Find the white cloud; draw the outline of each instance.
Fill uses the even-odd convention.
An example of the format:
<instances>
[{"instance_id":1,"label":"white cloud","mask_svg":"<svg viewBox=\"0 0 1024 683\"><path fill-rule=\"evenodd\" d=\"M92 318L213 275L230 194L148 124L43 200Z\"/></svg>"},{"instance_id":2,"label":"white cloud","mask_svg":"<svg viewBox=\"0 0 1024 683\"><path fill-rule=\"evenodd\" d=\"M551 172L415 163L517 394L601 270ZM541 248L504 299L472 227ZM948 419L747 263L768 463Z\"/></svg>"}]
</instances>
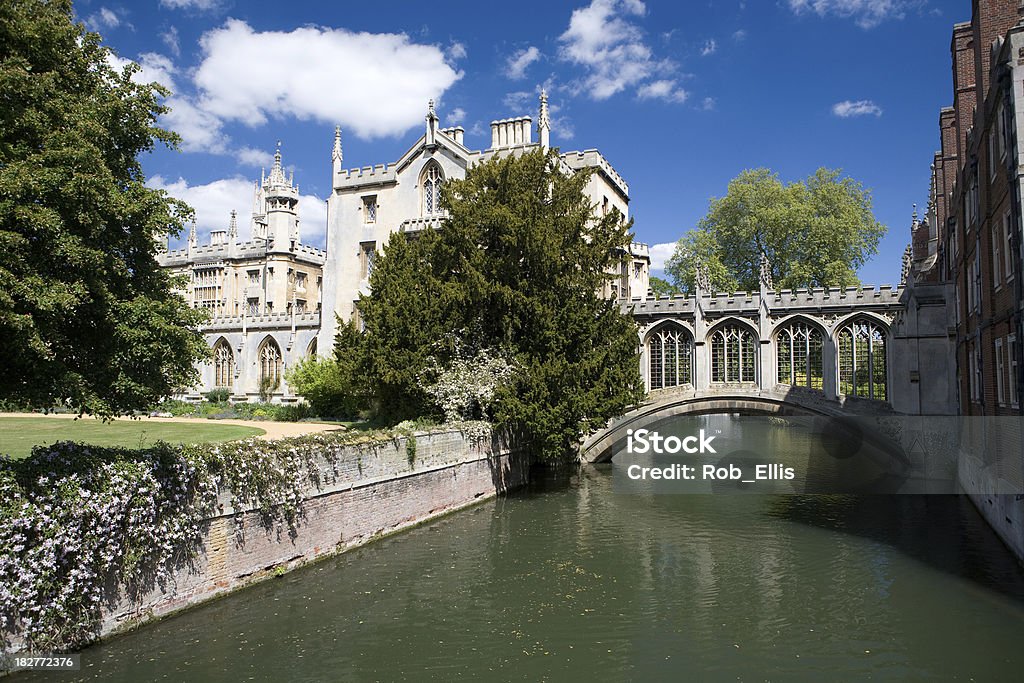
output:
<instances>
[{"instance_id":1,"label":"white cloud","mask_svg":"<svg viewBox=\"0 0 1024 683\"><path fill-rule=\"evenodd\" d=\"M229 138L223 131L223 125L221 119L197 106L186 97L170 97L165 103L171 110L163 116L162 124L182 137L181 150L188 152L204 152L216 154L226 153L229 148Z\"/></svg>"},{"instance_id":2,"label":"white cloud","mask_svg":"<svg viewBox=\"0 0 1024 683\"><path fill-rule=\"evenodd\" d=\"M466 114L465 110L459 107L457 107L449 113L445 122L445 125L456 125L461 123L465 120Z\"/></svg>"},{"instance_id":3,"label":"white cloud","mask_svg":"<svg viewBox=\"0 0 1024 683\"><path fill-rule=\"evenodd\" d=\"M180 56L180 44L178 31L175 26L171 26L167 31L160 34L161 39L173 55Z\"/></svg>"},{"instance_id":4,"label":"white cloud","mask_svg":"<svg viewBox=\"0 0 1024 683\"><path fill-rule=\"evenodd\" d=\"M345 30L306 27L287 32L256 32L243 21L230 20L222 27L205 33L200 42L205 55L193 78L201 93L197 106L222 120L238 120L249 126L263 125L271 117L291 116L340 124L360 137L369 138L400 134L421 122L428 98L437 98L463 75L446 63L444 52L436 46L415 44L404 34L353 33Z\"/></svg>"},{"instance_id":5,"label":"white cloud","mask_svg":"<svg viewBox=\"0 0 1024 683\"><path fill-rule=\"evenodd\" d=\"M251 147L245 146L238 149L234 152L235 157L239 164L247 166L269 168L273 163L273 155L268 151L258 149Z\"/></svg>"},{"instance_id":6,"label":"white cloud","mask_svg":"<svg viewBox=\"0 0 1024 683\"><path fill-rule=\"evenodd\" d=\"M596 100L603 100L627 89L637 88L639 97L661 96L674 101L685 99L685 91L670 88L667 95L657 95L665 92L665 84L671 80L667 76L675 70L675 64L668 60L658 60L646 42L642 31L631 19L646 14L646 6L638 0L592 0L589 6L573 10L567 30L559 38L560 46L559 57L584 69L586 73L578 89Z\"/></svg>"},{"instance_id":7,"label":"white cloud","mask_svg":"<svg viewBox=\"0 0 1024 683\"><path fill-rule=\"evenodd\" d=\"M655 244L650 246L650 252L651 262L650 267L652 271L656 270L663 271L667 262L675 252L676 242L667 243Z\"/></svg>"},{"instance_id":8,"label":"white cloud","mask_svg":"<svg viewBox=\"0 0 1024 683\"><path fill-rule=\"evenodd\" d=\"M748 34L745 29L740 29L736 31L732 34L733 40L737 42L741 42L745 40Z\"/></svg>"},{"instance_id":9,"label":"white cloud","mask_svg":"<svg viewBox=\"0 0 1024 683\"><path fill-rule=\"evenodd\" d=\"M705 97L702 101L700 108L704 111L711 111L715 109L716 104L716 100L712 97Z\"/></svg>"},{"instance_id":10,"label":"white cloud","mask_svg":"<svg viewBox=\"0 0 1024 683\"><path fill-rule=\"evenodd\" d=\"M713 39L708 39L705 43L701 50L701 56L708 56L714 54L717 50L717 42Z\"/></svg>"},{"instance_id":11,"label":"white cloud","mask_svg":"<svg viewBox=\"0 0 1024 683\"><path fill-rule=\"evenodd\" d=\"M454 61L465 58L467 55L467 50L464 44L460 42L452 42L449 46L446 53L449 60Z\"/></svg>"},{"instance_id":12,"label":"white cloud","mask_svg":"<svg viewBox=\"0 0 1024 683\"><path fill-rule=\"evenodd\" d=\"M191 185L183 177L170 181L156 174L146 183L151 187L167 191L171 196L183 200L195 209L197 229L201 243L207 241L210 230L227 230L231 211L236 210L238 217L239 237L244 240L251 237L250 221L254 195L254 182L240 176L216 180L203 185ZM303 243L322 247L325 242L327 213L325 200L313 195L300 195L299 202L300 233Z\"/></svg>"},{"instance_id":13,"label":"white cloud","mask_svg":"<svg viewBox=\"0 0 1024 683\"><path fill-rule=\"evenodd\" d=\"M526 69L532 64L540 59L541 54L538 48L534 46L530 46L527 48L521 49L507 59L506 74L509 78L517 80L524 78Z\"/></svg>"},{"instance_id":14,"label":"white cloud","mask_svg":"<svg viewBox=\"0 0 1024 683\"><path fill-rule=\"evenodd\" d=\"M865 29L872 28L889 19L902 19L907 9L922 5L921 0L788 0L789 8L797 14L813 13L820 17L833 16L853 19L857 25Z\"/></svg>"},{"instance_id":15,"label":"white cloud","mask_svg":"<svg viewBox=\"0 0 1024 683\"><path fill-rule=\"evenodd\" d=\"M165 56L155 53L145 53L139 56L139 60L132 60L119 57L111 52L107 57L108 63L114 70L121 72L127 66L134 63L139 65L140 69L132 77L133 82L144 84L156 82L174 91L176 86L173 77L176 70L172 62Z\"/></svg>"},{"instance_id":16,"label":"white cloud","mask_svg":"<svg viewBox=\"0 0 1024 683\"><path fill-rule=\"evenodd\" d=\"M101 7L98 11L88 16L84 21L87 28L92 31L99 32L106 29L111 30L116 28L122 24L122 17L115 11L105 7Z\"/></svg>"},{"instance_id":17,"label":"white cloud","mask_svg":"<svg viewBox=\"0 0 1024 683\"><path fill-rule=\"evenodd\" d=\"M677 82L673 79L656 80L638 87L637 94L640 99L661 99L672 102L685 102L689 94L688 92L681 88L677 87Z\"/></svg>"},{"instance_id":18,"label":"white cloud","mask_svg":"<svg viewBox=\"0 0 1024 683\"><path fill-rule=\"evenodd\" d=\"M206 11L218 8L220 5L220 0L160 0L160 5L167 8L174 9L186 9Z\"/></svg>"},{"instance_id":19,"label":"white cloud","mask_svg":"<svg viewBox=\"0 0 1024 683\"><path fill-rule=\"evenodd\" d=\"M519 111L525 108L528 102L535 97L535 93L528 91L507 92L502 101L504 106L508 109L514 111Z\"/></svg>"},{"instance_id":20,"label":"white cloud","mask_svg":"<svg viewBox=\"0 0 1024 683\"><path fill-rule=\"evenodd\" d=\"M847 118L859 116L872 115L879 117L883 114L883 110L871 100L862 100L856 101L847 100L832 105L832 113L836 116L842 118Z\"/></svg>"}]
</instances>

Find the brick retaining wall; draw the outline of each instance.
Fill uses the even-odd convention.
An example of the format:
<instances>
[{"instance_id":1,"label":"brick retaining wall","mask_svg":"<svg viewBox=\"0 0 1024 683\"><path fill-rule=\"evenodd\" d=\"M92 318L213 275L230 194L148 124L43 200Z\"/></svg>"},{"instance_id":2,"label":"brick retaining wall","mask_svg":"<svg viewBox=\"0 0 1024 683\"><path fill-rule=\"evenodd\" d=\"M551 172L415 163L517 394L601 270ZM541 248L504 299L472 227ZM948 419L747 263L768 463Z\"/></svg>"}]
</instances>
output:
<instances>
[{"instance_id":1,"label":"brick retaining wall","mask_svg":"<svg viewBox=\"0 0 1024 683\"><path fill-rule=\"evenodd\" d=\"M497 438L490 444L473 445L459 431L415 435L415 458L410 461L406 437L382 443L343 447L332 465L325 459L321 466L338 474L336 480L321 489L309 491L294 535L285 525L269 530L262 527L258 511L244 511L240 517L245 540L236 538L239 523L228 502L230 496L222 496L223 513L209 521L202 548L191 567L178 570L167 585L153 589L137 602L124 599L104 613L100 635L115 633L202 602L314 560L364 544L377 537L406 528L523 485L528 479L529 458Z\"/></svg>"}]
</instances>

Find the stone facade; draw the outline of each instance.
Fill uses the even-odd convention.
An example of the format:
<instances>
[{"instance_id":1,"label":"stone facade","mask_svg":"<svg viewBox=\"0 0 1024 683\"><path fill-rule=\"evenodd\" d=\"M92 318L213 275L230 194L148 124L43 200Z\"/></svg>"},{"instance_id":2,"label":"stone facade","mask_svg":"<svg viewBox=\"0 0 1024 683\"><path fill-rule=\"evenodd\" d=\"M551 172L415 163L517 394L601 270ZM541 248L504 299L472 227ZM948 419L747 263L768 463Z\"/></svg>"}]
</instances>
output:
<instances>
[{"instance_id":1,"label":"stone facade","mask_svg":"<svg viewBox=\"0 0 1024 683\"><path fill-rule=\"evenodd\" d=\"M303 357L317 353L324 252L301 243L297 210L299 194L293 179L285 179L278 148L272 170L255 188L250 241L239 242L236 215L233 211L227 231L212 231L209 245L197 245L194 225L184 249L164 250L157 256L160 264L185 279L186 286L181 292L194 307L207 309L212 317L201 329L211 350L211 360L199 365L200 383L179 396L194 401L213 389L229 389L232 401L251 401L269 397L276 402L298 401L284 377L284 371Z\"/></svg>"},{"instance_id":2,"label":"stone facade","mask_svg":"<svg viewBox=\"0 0 1024 683\"><path fill-rule=\"evenodd\" d=\"M425 132L396 162L344 170L340 129L336 132L333 152L332 193L328 201L327 255L324 279L324 310L338 314L344 322L358 315L356 304L361 294L369 294L369 278L375 258L394 232L412 232L438 226L445 216L438 203L440 185L449 180L464 178L468 169L497 155L518 154L537 149L547 149L550 144L550 125L546 94L541 94L537 127L538 141L533 139L532 117L526 116L491 122L491 148L473 151L465 146L462 127L442 128L431 102L425 120ZM606 213L614 207L628 220L629 186L598 150L562 153L563 173L574 173L584 169L592 170L585 192L597 212ZM615 273L618 277L607 284L603 295L610 298L646 297L648 286L650 255L646 244L634 243L623 247L621 270ZM334 315L325 315L319 341L322 354L333 348L336 326Z\"/></svg>"},{"instance_id":3,"label":"stone facade","mask_svg":"<svg viewBox=\"0 0 1024 683\"><path fill-rule=\"evenodd\" d=\"M640 325L641 371L648 392L680 391L708 397L720 393L742 396L801 396L794 404L809 401L820 405L822 412L850 410L850 403L858 404L852 412L880 410L912 415L950 415L956 412L953 346L946 331L951 299L947 285L884 286L775 291L763 283L759 292L717 293L698 287L693 295L623 302Z\"/></svg>"}]
</instances>

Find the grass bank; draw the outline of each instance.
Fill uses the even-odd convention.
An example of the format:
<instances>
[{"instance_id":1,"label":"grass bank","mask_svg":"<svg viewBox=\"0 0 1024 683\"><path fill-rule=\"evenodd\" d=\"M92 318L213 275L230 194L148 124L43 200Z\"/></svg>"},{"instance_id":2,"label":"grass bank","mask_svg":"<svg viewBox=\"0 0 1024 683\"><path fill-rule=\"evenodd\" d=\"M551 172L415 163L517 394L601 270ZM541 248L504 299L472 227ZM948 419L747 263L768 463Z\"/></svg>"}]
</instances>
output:
<instances>
[{"instance_id":1,"label":"grass bank","mask_svg":"<svg viewBox=\"0 0 1024 683\"><path fill-rule=\"evenodd\" d=\"M262 435L264 430L257 428L236 425L171 422L162 423L151 420L118 420L106 423L94 418L73 419L41 417L0 417L0 453L17 458L23 458L29 455L33 446L48 445L61 441L71 441L106 447L146 448L161 440L170 443L189 443L222 442Z\"/></svg>"}]
</instances>

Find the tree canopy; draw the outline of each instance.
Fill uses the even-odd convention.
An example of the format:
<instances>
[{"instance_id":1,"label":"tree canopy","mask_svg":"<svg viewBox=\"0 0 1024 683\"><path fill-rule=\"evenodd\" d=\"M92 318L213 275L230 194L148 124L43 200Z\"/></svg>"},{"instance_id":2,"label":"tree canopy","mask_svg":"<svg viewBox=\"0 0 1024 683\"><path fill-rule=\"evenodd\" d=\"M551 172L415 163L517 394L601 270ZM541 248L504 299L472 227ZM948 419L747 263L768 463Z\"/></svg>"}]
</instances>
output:
<instances>
[{"instance_id":1,"label":"tree canopy","mask_svg":"<svg viewBox=\"0 0 1024 683\"><path fill-rule=\"evenodd\" d=\"M680 239L665 270L680 288L692 292L698 268L705 269L712 287L720 291L758 290L762 257L767 259L773 285L777 288L848 286L858 284L857 270L877 249L886 228L874 219L870 193L855 180L841 175L841 171L821 168L805 180L785 184L769 169L746 170L730 182L725 197L711 199L709 210L694 229Z\"/></svg>"},{"instance_id":2,"label":"tree canopy","mask_svg":"<svg viewBox=\"0 0 1024 683\"><path fill-rule=\"evenodd\" d=\"M544 459L557 460L572 453L579 437L636 403L643 393L636 355L637 339L634 321L597 293L618 264L630 227L616 210L598 219L584 194L587 173L565 174L556 151L491 160L470 169L465 179L445 183L441 202L450 215L439 230L393 234L382 257L377 259L370 281L372 294L359 302L365 333L362 343L368 385L375 388L380 411L397 419L449 412L437 399L447 395L464 407L471 399L442 385L478 370L484 380L476 390L478 415L521 433Z\"/></svg>"},{"instance_id":3,"label":"tree canopy","mask_svg":"<svg viewBox=\"0 0 1024 683\"><path fill-rule=\"evenodd\" d=\"M164 110L160 85L134 83L135 65L115 71L99 36L74 23L69 0L13 0L0 4L0 340L5 368L0 380L0 399L46 408L60 402L85 412L109 415L145 408L195 379L193 364L206 350L195 328L203 317L171 292L171 280L155 261L158 236L178 233L190 213L187 206L145 186L139 156L159 142L174 145L176 136L157 127L156 119Z\"/></svg>"}]
</instances>

